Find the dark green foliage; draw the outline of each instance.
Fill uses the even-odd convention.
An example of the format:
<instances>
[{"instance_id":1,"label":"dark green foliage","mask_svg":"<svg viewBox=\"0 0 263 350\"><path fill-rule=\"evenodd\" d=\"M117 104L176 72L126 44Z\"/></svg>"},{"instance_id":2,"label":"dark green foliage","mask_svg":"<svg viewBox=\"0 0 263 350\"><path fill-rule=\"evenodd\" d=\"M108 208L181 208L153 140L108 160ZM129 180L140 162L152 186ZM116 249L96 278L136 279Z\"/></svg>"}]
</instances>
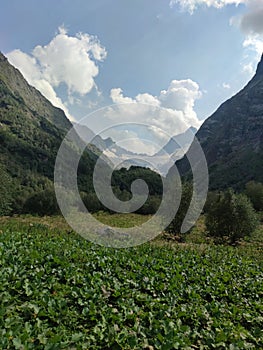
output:
<instances>
[{"instance_id":1,"label":"dark green foliage","mask_svg":"<svg viewBox=\"0 0 263 350\"><path fill-rule=\"evenodd\" d=\"M103 204L99 201L95 192L90 192L92 193L84 193L82 196L82 200L87 210L91 213L97 212L105 209L104 208Z\"/></svg>"},{"instance_id":2,"label":"dark green foliage","mask_svg":"<svg viewBox=\"0 0 263 350\"><path fill-rule=\"evenodd\" d=\"M205 204L203 209L205 214L206 213L209 211L209 210L212 204L216 201L217 201L219 193L214 191L209 191L207 194L207 196Z\"/></svg>"},{"instance_id":3,"label":"dark green foliage","mask_svg":"<svg viewBox=\"0 0 263 350\"><path fill-rule=\"evenodd\" d=\"M263 211L263 184L253 181L250 182L246 184L245 193L251 201L256 211Z\"/></svg>"},{"instance_id":4,"label":"dark green foliage","mask_svg":"<svg viewBox=\"0 0 263 350\"><path fill-rule=\"evenodd\" d=\"M151 195L153 196L149 196L147 200L143 206L139 209L138 208L137 213L145 215L154 215L157 211L161 203L162 197L160 196L155 196Z\"/></svg>"},{"instance_id":5,"label":"dark green foliage","mask_svg":"<svg viewBox=\"0 0 263 350\"><path fill-rule=\"evenodd\" d=\"M151 349L160 350L171 349L263 349L262 317L263 299L263 269L262 262L250 257L243 256L239 250L231 247L210 247L203 250L165 246L160 247L149 244L134 248L118 250L95 246L76 235L49 230L46 225L34 223L22 226L20 222L19 229L13 225L1 226L0 247L1 280L0 289L0 349L23 350L74 349L78 350Z\"/></svg>"},{"instance_id":6,"label":"dark green foliage","mask_svg":"<svg viewBox=\"0 0 263 350\"><path fill-rule=\"evenodd\" d=\"M23 212L26 213L42 215L55 215L60 213L59 208L57 202L55 193L53 189L46 189L40 192L36 193L35 193L27 199L25 203L23 208Z\"/></svg>"},{"instance_id":7,"label":"dark green foliage","mask_svg":"<svg viewBox=\"0 0 263 350\"><path fill-rule=\"evenodd\" d=\"M181 228L182 224L188 210L191 201L192 195L192 184L188 182L182 184L182 194L179 208L177 212L175 217L171 223L167 228L166 231L173 234L179 234L180 236Z\"/></svg>"},{"instance_id":8,"label":"dark green foliage","mask_svg":"<svg viewBox=\"0 0 263 350\"><path fill-rule=\"evenodd\" d=\"M162 181L161 176L150 169L136 166L132 166L128 169L123 168L119 170L114 171L112 179L112 187L118 187L121 191L125 190L129 192L131 187L132 182L136 180L136 179L140 179L144 180L147 184L149 189L149 195L162 195Z\"/></svg>"},{"instance_id":9,"label":"dark green foliage","mask_svg":"<svg viewBox=\"0 0 263 350\"><path fill-rule=\"evenodd\" d=\"M1 165L0 166L0 216L9 214L11 212L12 202L12 197L13 185L11 177L9 175Z\"/></svg>"},{"instance_id":10,"label":"dark green foliage","mask_svg":"<svg viewBox=\"0 0 263 350\"><path fill-rule=\"evenodd\" d=\"M258 218L249 199L244 194L236 194L231 190L226 191L226 192L218 194L214 201L211 201L210 206L207 210L206 219L207 234L215 238L220 241L230 241L230 243L234 243L243 238L252 234L258 226Z\"/></svg>"}]
</instances>

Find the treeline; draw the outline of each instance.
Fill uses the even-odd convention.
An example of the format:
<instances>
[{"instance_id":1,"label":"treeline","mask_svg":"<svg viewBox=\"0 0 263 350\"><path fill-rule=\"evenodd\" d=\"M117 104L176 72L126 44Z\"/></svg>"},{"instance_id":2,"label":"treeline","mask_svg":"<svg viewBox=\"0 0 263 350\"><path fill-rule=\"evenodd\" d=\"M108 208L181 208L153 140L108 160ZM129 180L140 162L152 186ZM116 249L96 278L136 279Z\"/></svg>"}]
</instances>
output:
<instances>
[{"instance_id":1,"label":"treeline","mask_svg":"<svg viewBox=\"0 0 263 350\"><path fill-rule=\"evenodd\" d=\"M208 237L212 237L215 242L223 242L234 243L241 239L252 234L258 226L260 221L263 209L263 183L252 181L246 184L245 189L241 192L237 193L230 189L223 191L218 191L209 192L203 212L205 219L206 233ZM4 167L0 165L0 215L24 214L51 215L56 215L60 214L52 182L46 178L29 176L21 182L10 176ZM149 197L143 206L137 210L137 214L155 214L159 207L162 199L162 180L160 176L149 169L134 166L128 170L124 168L113 172L112 181L112 185L113 191L116 197L123 201L127 201L131 199L131 185L133 181L139 178L143 179L148 184L149 192ZM179 208L175 217L171 223L167 228L166 231L179 237L182 242L185 238L186 234L180 234L182 224L188 210L192 197L192 187L191 183L187 182L182 185L182 195ZM100 211L105 211L112 212L100 202L93 188L88 191L84 191L82 186L80 193L83 202L89 212L94 213Z\"/></svg>"},{"instance_id":2,"label":"treeline","mask_svg":"<svg viewBox=\"0 0 263 350\"><path fill-rule=\"evenodd\" d=\"M60 214L60 210L58 206L52 181L45 177L38 174L28 173L22 178L17 179L9 174L7 170L2 166L0 166L0 216L18 214L47 215L56 215ZM155 213L160 205L162 196L162 181L161 176L149 169L133 166L128 170L124 168L114 171L112 177L112 186L115 196L122 201L126 201L130 200L132 196L131 191L131 186L134 180L138 179L142 179L147 183L149 190L149 197L143 206L138 209L137 213L146 215ZM85 183L85 171L81 168L81 173L78 178L80 195L84 204L89 212L94 213L100 211L112 212L100 202L97 196L89 178Z\"/></svg>"}]
</instances>

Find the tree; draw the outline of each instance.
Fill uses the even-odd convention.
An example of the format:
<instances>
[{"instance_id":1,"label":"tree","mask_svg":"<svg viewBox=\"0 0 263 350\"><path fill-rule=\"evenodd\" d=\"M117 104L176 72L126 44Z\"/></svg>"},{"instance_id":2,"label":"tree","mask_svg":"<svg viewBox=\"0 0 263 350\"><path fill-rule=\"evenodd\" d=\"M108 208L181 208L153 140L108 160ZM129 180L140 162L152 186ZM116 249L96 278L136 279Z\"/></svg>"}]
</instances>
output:
<instances>
[{"instance_id":1,"label":"tree","mask_svg":"<svg viewBox=\"0 0 263 350\"><path fill-rule=\"evenodd\" d=\"M258 182L252 181L251 181L246 184L246 186L245 193L251 201L256 211L262 211L263 209L263 184Z\"/></svg>"},{"instance_id":2,"label":"tree","mask_svg":"<svg viewBox=\"0 0 263 350\"><path fill-rule=\"evenodd\" d=\"M59 208L57 202L55 193L53 189L46 189L36 193L35 193L27 199L24 205L23 212L32 214L45 215L55 215L60 213Z\"/></svg>"},{"instance_id":3,"label":"tree","mask_svg":"<svg viewBox=\"0 0 263 350\"><path fill-rule=\"evenodd\" d=\"M13 188L12 179L3 167L3 166L0 165L0 216L4 215L8 215L11 211L12 205L12 196Z\"/></svg>"},{"instance_id":4,"label":"tree","mask_svg":"<svg viewBox=\"0 0 263 350\"><path fill-rule=\"evenodd\" d=\"M180 204L177 212L174 218L170 224L166 229L167 232L174 234L180 234L181 230L181 227L187 212L189 208L192 197L193 190L192 185L192 184L187 182L182 185L182 194Z\"/></svg>"},{"instance_id":5,"label":"tree","mask_svg":"<svg viewBox=\"0 0 263 350\"><path fill-rule=\"evenodd\" d=\"M142 207L137 210L136 212L143 215L152 215L156 213L161 203L161 199L163 199L159 196L149 196L147 200Z\"/></svg>"},{"instance_id":6,"label":"tree","mask_svg":"<svg viewBox=\"0 0 263 350\"><path fill-rule=\"evenodd\" d=\"M231 189L223 193L220 193L211 204L209 208L207 208L206 221L207 234L212 237L215 237L217 241L230 241L231 244L235 243L240 239L245 237L251 235L258 225L258 217L249 199L243 194L235 194Z\"/></svg>"},{"instance_id":7,"label":"tree","mask_svg":"<svg viewBox=\"0 0 263 350\"><path fill-rule=\"evenodd\" d=\"M98 198L96 194L97 193L91 192L90 193L86 193L82 196L82 200L86 208L90 213L94 213L105 209L103 205Z\"/></svg>"}]
</instances>

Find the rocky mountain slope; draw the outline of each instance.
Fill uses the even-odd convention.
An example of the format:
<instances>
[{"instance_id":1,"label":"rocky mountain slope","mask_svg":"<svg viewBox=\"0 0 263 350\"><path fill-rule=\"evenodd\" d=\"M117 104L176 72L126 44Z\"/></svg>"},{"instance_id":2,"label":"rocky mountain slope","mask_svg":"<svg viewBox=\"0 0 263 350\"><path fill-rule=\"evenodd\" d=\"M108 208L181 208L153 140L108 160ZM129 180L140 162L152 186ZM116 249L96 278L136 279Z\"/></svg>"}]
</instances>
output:
<instances>
[{"instance_id":1,"label":"rocky mountain slope","mask_svg":"<svg viewBox=\"0 0 263 350\"><path fill-rule=\"evenodd\" d=\"M0 162L1 172L7 173L12 178L12 185L9 190L14 192L14 200L15 210L19 211L30 196L38 192L48 188L52 191L53 174L56 155L59 147L65 135L72 125L61 109L55 107L38 91L27 83L22 74L9 63L5 56L0 53ZM94 167L96 157L92 152L88 152L85 156L85 171Z\"/></svg>"},{"instance_id":2,"label":"rocky mountain slope","mask_svg":"<svg viewBox=\"0 0 263 350\"><path fill-rule=\"evenodd\" d=\"M250 82L238 93L220 106L216 112L206 120L198 131L196 136L202 147L206 157L209 171L210 185L210 189L220 189L228 187L241 188L249 181L252 180L263 182L263 56L258 65L256 73ZM177 164L184 174L189 171L189 167L185 158ZM191 151L194 146L192 145L189 150Z\"/></svg>"}]
</instances>

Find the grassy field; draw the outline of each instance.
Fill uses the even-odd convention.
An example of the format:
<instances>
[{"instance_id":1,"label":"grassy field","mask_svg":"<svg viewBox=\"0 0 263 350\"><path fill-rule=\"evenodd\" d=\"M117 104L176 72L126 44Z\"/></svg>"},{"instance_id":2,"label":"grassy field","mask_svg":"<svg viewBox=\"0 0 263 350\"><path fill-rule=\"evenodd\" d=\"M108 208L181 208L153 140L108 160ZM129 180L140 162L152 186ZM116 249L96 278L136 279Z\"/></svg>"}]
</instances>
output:
<instances>
[{"instance_id":1,"label":"grassy field","mask_svg":"<svg viewBox=\"0 0 263 350\"><path fill-rule=\"evenodd\" d=\"M263 290L262 227L253 238L236 247L214 246L207 241L203 233L204 225L202 217L183 245L179 244L167 237L158 237L154 241L135 248L123 249L104 248L86 241L71 230L61 217L46 217L42 218L26 217L0 218L0 263L1 267L0 302L0 349L43 349L47 350L54 349L149 349L263 349ZM146 217L135 215L111 215L99 213L100 219L107 224L125 227L134 225L144 221Z\"/></svg>"}]
</instances>

